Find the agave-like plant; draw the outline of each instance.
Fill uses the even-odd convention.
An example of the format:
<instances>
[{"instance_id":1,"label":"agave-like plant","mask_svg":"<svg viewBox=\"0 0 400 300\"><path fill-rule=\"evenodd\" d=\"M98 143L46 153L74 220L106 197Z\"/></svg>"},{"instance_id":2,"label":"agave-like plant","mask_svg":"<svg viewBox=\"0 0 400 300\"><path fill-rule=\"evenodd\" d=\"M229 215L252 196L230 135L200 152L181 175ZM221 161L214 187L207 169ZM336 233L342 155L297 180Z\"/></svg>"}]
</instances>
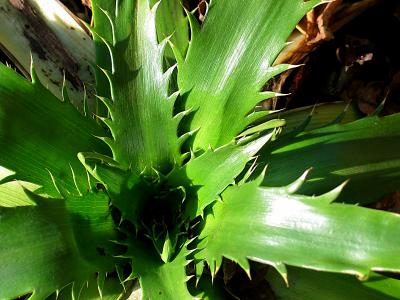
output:
<instances>
[{"instance_id":1,"label":"agave-like plant","mask_svg":"<svg viewBox=\"0 0 400 300\"><path fill-rule=\"evenodd\" d=\"M173 23L166 12L180 8L177 1L167 1L170 5L156 19L158 4L145 0L93 0L94 25L91 29L96 49L96 94L102 104L95 118L85 108L82 115L68 100L66 91L61 102L40 83L32 63L31 83L6 66L0 65L0 299L12 299L24 296L30 299L123 299L140 293L144 299L224 299L223 288L216 279L224 257L237 263L250 276L250 260L274 267L266 277L277 296L283 299L398 299L400 292L398 281L373 272L400 272L400 216L357 206L378 200L384 194L398 189L400 181L400 114L381 118L374 115L345 125L338 122L307 131L308 118L293 129L285 128L286 122L275 113L256 108L259 102L278 95L261 91L266 82L292 65L272 65L296 24L320 0L211 0L205 21L200 25L190 12L186 12L190 27L190 43L183 18ZM172 27L175 32L173 36L165 35ZM362 284L349 274L366 281ZM295 119L289 113L287 123Z\"/></svg>"}]
</instances>

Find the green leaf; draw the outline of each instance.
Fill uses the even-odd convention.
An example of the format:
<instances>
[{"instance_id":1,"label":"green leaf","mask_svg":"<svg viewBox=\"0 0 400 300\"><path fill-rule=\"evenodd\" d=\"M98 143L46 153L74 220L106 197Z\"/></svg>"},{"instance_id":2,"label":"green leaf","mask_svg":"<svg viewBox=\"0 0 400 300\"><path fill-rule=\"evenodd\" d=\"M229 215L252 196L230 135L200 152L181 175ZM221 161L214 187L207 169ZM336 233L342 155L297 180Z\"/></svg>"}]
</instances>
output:
<instances>
[{"instance_id":1,"label":"green leaf","mask_svg":"<svg viewBox=\"0 0 400 300\"><path fill-rule=\"evenodd\" d=\"M0 299L9 299L33 292L32 299L44 299L57 290L61 290L66 284L74 283L74 292L78 293L83 284L93 276L96 272L113 270L116 260L110 256L110 249L109 240L116 238L108 208L108 197L104 194L99 193L95 194L91 193L81 197L72 197L65 201L60 199L45 199L33 194L29 194L37 205L12 208L0 208L0 234L1 238L0 253L1 266L0 271Z\"/></svg>"},{"instance_id":2,"label":"green leaf","mask_svg":"<svg viewBox=\"0 0 400 300\"><path fill-rule=\"evenodd\" d=\"M82 163L91 175L106 187L107 192L110 197L111 203L120 210L122 220L128 220L132 222L137 229L143 226L140 214L148 200L153 198L156 185L151 184L144 180L142 176L125 171L114 165L110 162L106 164L107 161L102 160L102 157L93 153L79 153L78 156Z\"/></svg>"},{"instance_id":3,"label":"green leaf","mask_svg":"<svg viewBox=\"0 0 400 300\"><path fill-rule=\"evenodd\" d=\"M286 122L283 132L291 132L297 129L305 126L304 131L308 131L330 125L333 123L339 123L343 124L351 122L361 118L361 114L357 109L355 105L347 104L344 102L329 102L327 103L321 103L316 105L301 107L271 114L266 117L265 120L271 120L275 118L280 118L285 120Z\"/></svg>"},{"instance_id":4,"label":"green leaf","mask_svg":"<svg viewBox=\"0 0 400 300\"><path fill-rule=\"evenodd\" d=\"M309 195L321 193L338 185L349 178L351 180L337 200L355 203L369 203L376 200L384 194L398 190L400 183L400 133L398 129L400 125L400 113L382 118L374 117L365 118L355 122L343 125L334 125L300 134L295 137L289 135L280 137L275 143L271 143L262 151L260 161L268 165L268 175L263 183L268 186L278 186L295 179L305 170L312 167L309 179L301 188L300 193L304 193Z\"/></svg>"},{"instance_id":5,"label":"green leaf","mask_svg":"<svg viewBox=\"0 0 400 300\"><path fill-rule=\"evenodd\" d=\"M215 148L228 143L250 124L258 116L250 114L256 105L263 100L275 96L272 92L260 93L261 88L272 77L291 67L287 65L272 67L274 60L285 45L286 41L292 30L304 14L320 1L316 0L307 1L299 0L266 1L262 0L239 1L225 0L213 0L204 23L200 27L193 16L189 15L191 28L191 40L186 57L178 60L178 84L182 94L187 93L186 108L196 111L190 126L190 130L199 129L194 140L194 148L207 149L209 145Z\"/></svg>"},{"instance_id":6,"label":"green leaf","mask_svg":"<svg viewBox=\"0 0 400 300\"><path fill-rule=\"evenodd\" d=\"M189 261L185 258L189 253L185 245L180 249L175 258L171 261L166 263L161 260L159 254L157 253L146 244L139 241L131 241L129 244L129 249L126 256L132 258L132 263L133 273L131 277L138 277L143 293L142 299L163 299L167 300L172 299L194 299L187 290L186 282L189 278L185 272L185 268Z\"/></svg>"},{"instance_id":7,"label":"green leaf","mask_svg":"<svg viewBox=\"0 0 400 300\"><path fill-rule=\"evenodd\" d=\"M106 134L93 120L84 117L69 103L60 101L41 85L33 75L34 83L29 82L4 65L0 65L0 165L16 173L13 177L25 181L43 186L43 192L56 197L58 193L54 186L51 175L55 178L69 191L85 191L88 187L88 181L86 172L76 156L79 151L94 151L107 154L107 146L94 136Z\"/></svg>"},{"instance_id":8,"label":"green leaf","mask_svg":"<svg viewBox=\"0 0 400 300\"><path fill-rule=\"evenodd\" d=\"M32 191L38 188L40 186L27 182L11 181L1 184L0 185L0 207L5 207L26 206L33 205L34 203L25 192L24 189L28 189L28 190ZM0 182L5 178L14 175L14 173L0 166Z\"/></svg>"},{"instance_id":9,"label":"green leaf","mask_svg":"<svg viewBox=\"0 0 400 300\"><path fill-rule=\"evenodd\" d=\"M394 300L400 298L400 281L395 279L385 277L376 273L372 274L367 281L360 281L347 275L313 271L297 268L288 268L289 278L289 287L283 282L281 276L275 271L271 269L268 273L267 278L278 300L296 300L300 299L315 300L363 300L367 299L380 300Z\"/></svg>"},{"instance_id":10,"label":"green leaf","mask_svg":"<svg viewBox=\"0 0 400 300\"><path fill-rule=\"evenodd\" d=\"M105 280L103 286L101 290L101 297L99 291L98 276L93 276L93 278L87 282L80 292L79 298L83 300L116 300L121 299L121 295L124 294L124 289L118 278L108 276ZM54 295L48 300L70 300L72 292L70 287L71 286L64 288L58 295Z\"/></svg>"},{"instance_id":11,"label":"green leaf","mask_svg":"<svg viewBox=\"0 0 400 300\"><path fill-rule=\"evenodd\" d=\"M150 9L148 0L126 1L100 1L93 1L95 27L93 31L97 46L97 52L101 52L97 59L97 63L103 68L110 85L110 97L100 98L108 108L111 117L103 120L110 129L114 138L106 140L113 152L114 158L125 168L131 168L139 174L143 171L150 172L152 168L165 172L181 161L180 147L177 135L177 129L180 119L174 118L173 109L177 94L168 95L169 82L174 68L163 73L163 54L167 41L158 44L157 40L155 22L156 6ZM101 94L102 90L103 81L98 79L97 84Z\"/></svg>"},{"instance_id":12,"label":"green leaf","mask_svg":"<svg viewBox=\"0 0 400 300\"><path fill-rule=\"evenodd\" d=\"M252 159L265 143L269 141L273 134L273 132L245 145L232 143L219 148L215 150L210 149L204 153L197 157L192 159L181 168L177 169L168 177L168 181L172 184L178 186L191 187L191 190L186 190L187 198L188 198L186 212L187 216L193 218L202 214L205 207L218 199L221 192L229 185L233 183L235 179L243 170L248 162Z\"/></svg>"},{"instance_id":13,"label":"green leaf","mask_svg":"<svg viewBox=\"0 0 400 300\"><path fill-rule=\"evenodd\" d=\"M194 279L189 280L189 288L190 292L194 295L196 299L209 300L224 300L226 299L224 283L222 279L212 280L211 276L203 276L198 282Z\"/></svg>"},{"instance_id":14,"label":"green leaf","mask_svg":"<svg viewBox=\"0 0 400 300\"><path fill-rule=\"evenodd\" d=\"M286 121L283 119L273 119L268 121L267 121L258 125L251 127L242 132L238 137L241 137L251 135L253 134L262 132L270 129L274 129L286 125Z\"/></svg>"},{"instance_id":15,"label":"green leaf","mask_svg":"<svg viewBox=\"0 0 400 300\"><path fill-rule=\"evenodd\" d=\"M194 257L207 261L214 275L222 262L222 256L237 262L249 273L248 259L272 265L287 279L286 264L300 267L355 275L363 279L367 278L371 271L389 271L398 272L400 268L400 258L396 254L400 246L400 239L396 233L400 225L400 216L394 214L343 204L330 204L337 196L342 187L317 197L294 195L296 184L281 188L265 188L259 187L260 180L228 188L222 195L222 202L216 202L206 219L205 226L199 237L200 242L198 246L201 251Z\"/></svg>"},{"instance_id":16,"label":"green leaf","mask_svg":"<svg viewBox=\"0 0 400 300\"><path fill-rule=\"evenodd\" d=\"M189 31L187 18L185 17L183 7L181 1L177 0L161 0L161 1L157 10L156 18L157 34L159 42L171 36L170 41L179 51L181 53L186 53L189 41ZM169 61L175 61L175 56L170 48L166 48L165 55ZM151 5L155 5L160 0L150 0Z\"/></svg>"}]
</instances>

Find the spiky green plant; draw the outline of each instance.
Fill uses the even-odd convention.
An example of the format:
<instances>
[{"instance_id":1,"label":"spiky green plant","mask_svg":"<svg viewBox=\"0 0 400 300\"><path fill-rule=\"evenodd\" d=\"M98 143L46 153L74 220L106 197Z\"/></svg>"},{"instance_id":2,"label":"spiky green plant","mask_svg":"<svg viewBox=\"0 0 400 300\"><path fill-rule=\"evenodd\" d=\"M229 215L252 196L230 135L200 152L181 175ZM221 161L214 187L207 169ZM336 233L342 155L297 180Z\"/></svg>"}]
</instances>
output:
<instances>
[{"instance_id":1,"label":"spiky green plant","mask_svg":"<svg viewBox=\"0 0 400 300\"><path fill-rule=\"evenodd\" d=\"M375 116L342 125L337 123L310 130L306 130L307 120L293 130L285 129L285 120L275 118L273 112L256 109L257 103L277 94L261 91L265 83L274 76L292 67L288 65L273 66L274 59L284 47L288 36L301 17L320 0L213 0L204 23L200 25L191 13L187 13L191 31L189 45L183 19L172 23L164 12L156 19L158 3L153 5L147 0L127 0L121 1L93 0L94 25L92 31L96 49L96 91L107 115L81 115L65 96L61 102L41 84L32 68L32 82L28 82L9 68L0 65L0 163L1 167L0 205L0 299L11 299L24 295L32 299L60 298L65 299L123 299L141 292L144 299L217 299L223 297L216 279L212 290L211 283L226 258L236 262L250 275L249 260L271 265L283 279L270 272L267 277L277 295L286 299L385 299L400 298L398 281L371 272L400 272L399 216L356 206L350 203L368 203L397 188L400 181L400 115L379 118ZM287 271L286 265L333 273L317 273L291 268ZM340 273L354 275L363 280L373 279L362 284ZM326 291L309 292L314 285L324 287ZM175 36L162 38L171 28L175 28ZM295 284L288 290L283 285L284 281ZM167 30L156 33L156 23ZM174 58L178 65L165 68ZM329 281L337 285L336 291L329 285ZM288 123L297 119L288 115Z\"/></svg>"}]
</instances>

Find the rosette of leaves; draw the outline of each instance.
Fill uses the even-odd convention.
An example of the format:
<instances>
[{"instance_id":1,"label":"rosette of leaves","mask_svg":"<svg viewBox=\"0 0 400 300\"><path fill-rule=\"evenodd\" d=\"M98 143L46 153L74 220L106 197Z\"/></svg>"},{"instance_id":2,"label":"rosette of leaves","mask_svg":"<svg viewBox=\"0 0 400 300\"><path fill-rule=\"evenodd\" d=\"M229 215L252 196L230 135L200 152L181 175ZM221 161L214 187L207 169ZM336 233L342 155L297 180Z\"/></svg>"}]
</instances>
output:
<instances>
[{"instance_id":1,"label":"rosette of leaves","mask_svg":"<svg viewBox=\"0 0 400 300\"><path fill-rule=\"evenodd\" d=\"M97 299L123 299L128 297L139 282L142 299L161 299L224 298L223 289L214 281L224 257L235 262L250 275L250 260L272 266L282 278L267 276L278 296L291 299L279 282L291 282L291 271L296 282L299 272L287 266L330 272L331 280L344 287L342 276L355 275L358 279L388 282L386 289L350 280L352 299L364 299L365 291L377 299L394 299L398 290L398 281L372 272L400 272L399 216L354 205L376 201L382 195L399 187L400 116L370 117L346 124L337 123L305 131L307 120L294 130L284 130L285 120L274 118L273 112L256 109L258 103L277 94L261 91L265 83L274 76L293 66L272 64L285 45L287 38L301 17L320 1L212 0L204 24L199 24L189 11L186 17L190 24L190 42L183 17L176 24L167 22L168 14L157 15L160 3L153 4L147 0L113 1L97 0L93 2L94 25L91 29L96 49L96 91L106 113L95 116L81 114L68 100L66 91L62 99L57 99L39 81L32 66L32 82L27 81L6 66L0 66L0 155L1 174L0 197L0 299L10 299L25 296L31 299ZM294 294L318 280L312 275L304 275ZM164 35L156 30L159 23L176 29L175 36ZM173 0L170 10L182 9ZM168 67L173 58L177 63Z\"/></svg>"}]
</instances>

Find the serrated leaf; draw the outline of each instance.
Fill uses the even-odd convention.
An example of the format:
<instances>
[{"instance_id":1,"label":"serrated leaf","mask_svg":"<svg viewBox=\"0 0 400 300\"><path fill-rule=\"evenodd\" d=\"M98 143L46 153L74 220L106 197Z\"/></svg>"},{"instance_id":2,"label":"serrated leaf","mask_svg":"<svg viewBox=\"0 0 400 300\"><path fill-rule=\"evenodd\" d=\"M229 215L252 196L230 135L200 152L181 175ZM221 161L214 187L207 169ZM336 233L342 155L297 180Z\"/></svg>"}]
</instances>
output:
<instances>
[{"instance_id":1,"label":"serrated leaf","mask_svg":"<svg viewBox=\"0 0 400 300\"><path fill-rule=\"evenodd\" d=\"M171 36L170 42L178 49L180 53L185 54L188 46L189 38L189 30L187 18L185 17L182 3L178 0L161 0L158 8L157 9L156 18L157 34L159 42ZM174 61L175 59L174 55L171 49L167 48L165 52L166 58L170 61ZM153 5L157 4L158 0L152 0L149 2Z\"/></svg>"},{"instance_id":2,"label":"serrated leaf","mask_svg":"<svg viewBox=\"0 0 400 300\"><path fill-rule=\"evenodd\" d=\"M111 256L109 240L115 238L113 224L109 214L107 196L103 194L88 194L84 197L76 198L70 198L66 201L59 199L47 199L31 194L37 205L13 208L0 208L0 234L1 238L0 253L1 266L0 271L0 298L9 299L33 292L31 299L44 299L57 290L61 290L66 285L75 282L76 286L80 286L98 271L113 271L116 260Z\"/></svg>"},{"instance_id":3,"label":"serrated leaf","mask_svg":"<svg viewBox=\"0 0 400 300\"><path fill-rule=\"evenodd\" d=\"M186 190L188 199L185 214L192 218L203 214L204 208L218 199L220 194L228 185L233 184L235 179L243 170L246 165L256 154L260 150L262 146L270 140L272 133L271 133L245 145L231 143L215 150L210 149L203 154L191 160L181 168L173 171L170 175L168 179L170 183L177 185L191 186L193 190Z\"/></svg>"},{"instance_id":4,"label":"serrated leaf","mask_svg":"<svg viewBox=\"0 0 400 300\"><path fill-rule=\"evenodd\" d=\"M283 135L274 143L270 143L261 153L260 162L268 165L268 172L264 184L268 186L281 185L296 178L306 169L313 167L308 180L298 192L311 195L331 189L348 179L351 179L343 192L337 200L354 203L368 203L375 201L385 193L389 193L398 189L400 184L400 133L398 129L400 125L400 114L380 118L376 117L369 117L344 125L334 125L299 134L294 137L289 134L287 138Z\"/></svg>"},{"instance_id":5,"label":"serrated leaf","mask_svg":"<svg viewBox=\"0 0 400 300\"><path fill-rule=\"evenodd\" d=\"M305 268L350 274L366 279L372 270L398 272L400 268L400 259L396 254L400 248L400 239L396 233L400 224L400 216L394 214L343 204L328 204L324 194L321 198L296 195L289 195L286 188L261 188L258 180L241 185L228 188L222 195L222 202L216 202L206 219L205 226L199 237L200 242L198 246L201 250L194 258L207 260L213 274L218 269L223 256L237 262L249 273L248 259L272 265L282 271L281 265L286 264ZM331 200L338 194L330 194Z\"/></svg>"},{"instance_id":6,"label":"serrated leaf","mask_svg":"<svg viewBox=\"0 0 400 300\"><path fill-rule=\"evenodd\" d=\"M121 299L121 297L124 293L124 289L118 278L108 276L105 281L102 291L102 296L100 297L97 284L97 279L94 275L85 285L82 289L79 299L86 300L116 300ZM56 296L55 294L48 298L48 300L70 300L72 291L71 290L71 286L67 286Z\"/></svg>"},{"instance_id":7,"label":"serrated leaf","mask_svg":"<svg viewBox=\"0 0 400 300\"><path fill-rule=\"evenodd\" d=\"M186 283L188 279L185 270L185 268L188 263L186 257L189 253L185 246L180 249L175 258L171 261L166 263L161 260L159 254L156 252L146 244L139 241L131 241L128 250L127 256L132 258L133 275L139 277L139 280L143 293L142 299L163 299L167 300L172 299L193 299L187 289Z\"/></svg>"},{"instance_id":8,"label":"serrated leaf","mask_svg":"<svg viewBox=\"0 0 400 300\"><path fill-rule=\"evenodd\" d=\"M68 190L72 192L77 190L84 191L89 188L86 172L78 160L76 156L79 151L95 151L101 153L108 153L106 145L94 136L107 134L91 119L83 117L71 104L60 101L47 90L37 80L33 83L29 82L4 65L0 65L0 165L15 172L15 178L43 186L43 192L53 196L59 195L52 181L51 174Z\"/></svg>"},{"instance_id":9,"label":"serrated leaf","mask_svg":"<svg viewBox=\"0 0 400 300\"><path fill-rule=\"evenodd\" d=\"M78 157L90 174L102 184L104 185L110 198L111 203L120 210L121 214L122 220L129 220L138 228L142 227L140 216L141 210L149 197L154 190L154 187L139 176L121 169L116 166L111 166L106 164L102 161L93 153L79 153Z\"/></svg>"},{"instance_id":10,"label":"serrated leaf","mask_svg":"<svg viewBox=\"0 0 400 300\"><path fill-rule=\"evenodd\" d=\"M213 0L205 20L201 27L193 17L189 15L191 28L191 40L186 57L178 65L178 84L182 94L189 93L184 107L196 111L190 126L190 130L199 129L194 140L194 148L207 149L209 145L215 148L230 142L254 120L246 117L259 102L275 94L271 93L267 96L259 92L264 84L272 77L291 67L287 65L272 67L273 61L285 45L287 38L297 23L306 12L320 1L316 0L307 1L299 0L265 1L261 0L240 1L224 0Z\"/></svg>"},{"instance_id":11,"label":"serrated leaf","mask_svg":"<svg viewBox=\"0 0 400 300\"><path fill-rule=\"evenodd\" d=\"M171 169L173 165L180 162L180 150L177 134L178 122L173 119L173 109L176 96L168 95L169 82L173 69L163 73L163 54L166 43L158 44L157 40L155 22L156 7L150 8L149 0L125 1L93 1L95 27L94 32L98 53L97 62L105 71L110 87L110 94L105 96L111 99L108 109L112 118L106 123L111 130L114 139L109 142L115 159L125 168L130 168L138 173L151 171L153 168L165 172ZM97 84L100 94L105 93L100 74Z\"/></svg>"},{"instance_id":12,"label":"serrated leaf","mask_svg":"<svg viewBox=\"0 0 400 300\"><path fill-rule=\"evenodd\" d=\"M286 286L279 274L273 270L270 270L267 275L268 281L278 299L283 300L296 300L300 299L315 300L364 300L368 299L379 300L394 300L400 298L400 281L395 279L390 278L374 273L370 277L367 281L360 281L347 275L313 271L292 267L288 269L289 275L289 286Z\"/></svg>"}]
</instances>

